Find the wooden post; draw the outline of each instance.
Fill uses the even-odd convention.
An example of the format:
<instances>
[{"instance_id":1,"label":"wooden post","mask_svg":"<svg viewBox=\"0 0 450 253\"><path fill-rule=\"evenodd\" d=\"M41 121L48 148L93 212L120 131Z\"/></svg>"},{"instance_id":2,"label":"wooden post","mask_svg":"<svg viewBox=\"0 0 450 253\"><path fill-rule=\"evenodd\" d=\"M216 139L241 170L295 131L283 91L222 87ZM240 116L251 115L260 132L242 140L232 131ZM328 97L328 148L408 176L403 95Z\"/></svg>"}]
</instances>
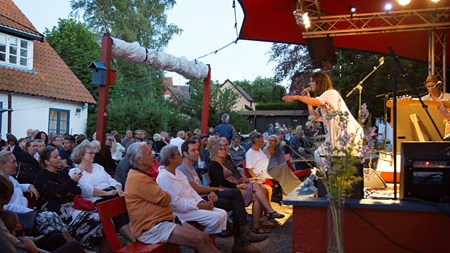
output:
<instances>
[{"instance_id":1,"label":"wooden post","mask_svg":"<svg viewBox=\"0 0 450 253\"><path fill-rule=\"evenodd\" d=\"M100 152L105 153L103 148L105 144L106 131L107 119L107 110L109 93L110 77L110 70L111 72L110 66L111 54L112 40L109 33L105 33L102 38L101 60L105 65L107 69L106 80L105 85L99 85L98 94L97 120L96 133L96 138L100 143L102 148Z\"/></svg>"},{"instance_id":2,"label":"wooden post","mask_svg":"<svg viewBox=\"0 0 450 253\"><path fill-rule=\"evenodd\" d=\"M211 68L208 64L208 74L206 78L204 79L203 84L203 88L202 107L202 111L201 128L201 132L204 134L208 134L208 123L209 115L210 95L211 75Z\"/></svg>"}]
</instances>

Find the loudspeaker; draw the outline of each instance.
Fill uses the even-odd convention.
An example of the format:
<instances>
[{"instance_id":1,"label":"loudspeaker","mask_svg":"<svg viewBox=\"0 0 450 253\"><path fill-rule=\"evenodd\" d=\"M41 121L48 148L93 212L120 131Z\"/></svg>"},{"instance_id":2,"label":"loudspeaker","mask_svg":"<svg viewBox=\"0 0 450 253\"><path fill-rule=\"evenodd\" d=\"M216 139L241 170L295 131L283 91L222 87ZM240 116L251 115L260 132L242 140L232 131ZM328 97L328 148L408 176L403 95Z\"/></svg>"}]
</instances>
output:
<instances>
[{"instance_id":1,"label":"loudspeaker","mask_svg":"<svg viewBox=\"0 0 450 253\"><path fill-rule=\"evenodd\" d=\"M435 202L449 202L450 198L450 142L404 142L401 144L402 156L402 160L400 196L401 199L420 199Z\"/></svg>"},{"instance_id":2,"label":"loudspeaker","mask_svg":"<svg viewBox=\"0 0 450 253\"><path fill-rule=\"evenodd\" d=\"M307 38L306 40L307 48L314 68L318 68L323 67L323 62L327 62L329 64L334 65L337 61L334 45L331 37L323 37L319 38Z\"/></svg>"}]
</instances>

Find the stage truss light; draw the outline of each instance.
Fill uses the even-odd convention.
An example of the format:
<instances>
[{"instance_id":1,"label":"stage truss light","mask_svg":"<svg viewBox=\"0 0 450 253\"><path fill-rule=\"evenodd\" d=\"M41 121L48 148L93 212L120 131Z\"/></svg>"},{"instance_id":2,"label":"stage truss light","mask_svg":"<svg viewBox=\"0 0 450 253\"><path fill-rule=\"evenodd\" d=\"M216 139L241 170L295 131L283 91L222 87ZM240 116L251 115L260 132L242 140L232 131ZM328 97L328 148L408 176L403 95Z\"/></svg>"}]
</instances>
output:
<instances>
[{"instance_id":1,"label":"stage truss light","mask_svg":"<svg viewBox=\"0 0 450 253\"><path fill-rule=\"evenodd\" d=\"M398 4L402 5L403 6L407 5L412 1L410 0L397 0Z\"/></svg>"},{"instance_id":2,"label":"stage truss light","mask_svg":"<svg viewBox=\"0 0 450 253\"><path fill-rule=\"evenodd\" d=\"M390 3L388 3L386 4L384 10L385 8L386 13L389 13L390 10L391 12L392 8L392 4Z\"/></svg>"}]
</instances>

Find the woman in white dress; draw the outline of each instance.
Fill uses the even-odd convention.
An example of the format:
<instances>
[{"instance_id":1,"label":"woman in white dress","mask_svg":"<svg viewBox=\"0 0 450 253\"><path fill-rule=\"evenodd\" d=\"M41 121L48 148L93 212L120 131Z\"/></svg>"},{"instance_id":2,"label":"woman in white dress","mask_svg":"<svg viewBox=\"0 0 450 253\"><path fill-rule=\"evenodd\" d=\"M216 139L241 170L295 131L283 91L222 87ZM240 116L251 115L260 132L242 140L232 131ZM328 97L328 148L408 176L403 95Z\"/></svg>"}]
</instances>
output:
<instances>
[{"instance_id":1,"label":"woman in white dress","mask_svg":"<svg viewBox=\"0 0 450 253\"><path fill-rule=\"evenodd\" d=\"M355 118L353 117L343 99L337 90L334 89L330 78L327 74L320 72L314 72L310 78L310 88L305 89L302 93L306 95L294 95L282 97L284 101L288 102L296 100L304 103L308 105L308 111L311 116L314 116L314 121L322 121L326 132L325 141L315 152L315 159L318 164L322 164L321 157L330 155L327 151L339 146L340 138L345 134L350 134L352 143L356 145L353 146L353 155L357 156L361 148L362 144L363 132L362 128ZM334 117L326 117L336 112L337 113L341 112L348 115L348 119L346 129L341 129L340 124L340 120L338 116ZM309 91L315 92L316 97L311 97ZM312 107L318 107L315 109Z\"/></svg>"}]
</instances>

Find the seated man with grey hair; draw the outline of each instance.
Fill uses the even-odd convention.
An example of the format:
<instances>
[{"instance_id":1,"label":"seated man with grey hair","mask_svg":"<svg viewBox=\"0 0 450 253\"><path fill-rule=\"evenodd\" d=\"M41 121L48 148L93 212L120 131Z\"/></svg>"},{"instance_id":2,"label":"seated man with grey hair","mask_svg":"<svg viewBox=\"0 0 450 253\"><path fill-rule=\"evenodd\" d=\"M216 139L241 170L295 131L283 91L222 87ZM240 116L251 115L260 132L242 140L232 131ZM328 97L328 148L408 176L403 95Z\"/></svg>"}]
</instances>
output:
<instances>
[{"instance_id":1,"label":"seated man with grey hair","mask_svg":"<svg viewBox=\"0 0 450 253\"><path fill-rule=\"evenodd\" d=\"M133 235L138 241L150 244L165 242L193 247L199 253L219 252L210 238L204 233L196 229L187 223L181 221L174 215L173 210L170 204L171 200L171 196L160 188L153 177L145 172L153 167L153 157L151 149L145 142L137 142L130 145L127 150L127 158L132 166L128 174L127 182L124 194L125 199Z\"/></svg>"},{"instance_id":2,"label":"seated man with grey hair","mask_svg":"<svg viewBox=\"0 0 450 253\"><path fill-rule=\"evenodd\" d=\"M216 234L221 232L226 229L227 219L227 213L222 209L214 207L213 201L205 200L192 188L184 174L180 171L176 170L178 166L182 164L182 159L177 147L174 145L169 145L162 148L160 155L162 165L159 170L159 174L157 180L158 185L171 196L171 201L170 203L176 215L183 220L190 221L194 221L205 227L204 232L208 234Z\"/></svg>"}]
</instances>

